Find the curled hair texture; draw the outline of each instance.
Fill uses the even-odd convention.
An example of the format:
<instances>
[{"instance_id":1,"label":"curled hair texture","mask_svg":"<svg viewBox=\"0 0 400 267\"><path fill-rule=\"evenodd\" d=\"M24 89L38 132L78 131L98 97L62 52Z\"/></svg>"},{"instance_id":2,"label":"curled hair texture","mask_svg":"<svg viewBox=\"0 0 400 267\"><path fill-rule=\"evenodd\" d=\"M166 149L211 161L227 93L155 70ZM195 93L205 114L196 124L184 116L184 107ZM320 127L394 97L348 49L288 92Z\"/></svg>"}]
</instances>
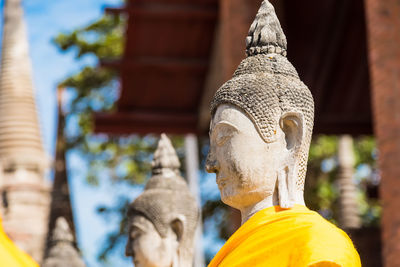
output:
<instances>
[{"instance_id":1,"label":"curled hair texture","mask_svg":"<svg viewBox=\"0 0 400 267\"><path fill-rule=\"evenodd\" d=\"M314 102L310 90L300 79L296 70L286 57L287 47L287 41L273 7L268 1L264 0L250 29L246 42L247 58L240 63L232 78L223 85L216 93L211 104L211 115L213 116L218 106L222 104L231 104L243 110L253 122L264 141L268 143L276 142L276 132L281 117L284 113L291 112L302 114L304 121L304 138L299 151L299 158L296 183L299 190L303 190L306 173L309 148L311 140L314 120Z\"/></svg>"}]
</instances>

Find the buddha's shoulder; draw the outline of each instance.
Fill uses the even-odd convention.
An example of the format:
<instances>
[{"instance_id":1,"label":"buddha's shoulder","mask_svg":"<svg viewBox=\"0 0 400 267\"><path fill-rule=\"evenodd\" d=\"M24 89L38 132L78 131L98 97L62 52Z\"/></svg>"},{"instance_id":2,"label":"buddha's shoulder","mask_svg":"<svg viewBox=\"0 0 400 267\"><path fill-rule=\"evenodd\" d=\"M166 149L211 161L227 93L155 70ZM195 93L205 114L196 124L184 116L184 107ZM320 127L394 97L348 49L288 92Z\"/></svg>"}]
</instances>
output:
<instances>
[{"instance_id":1,"label":"buddha's shoulder","mask_svg":"<svg viewBox=\"0 0 400 267\"><path fill-rule=\"evenodd\" d=\"M359 262L359 256L351 240L347 234L336 226L325 219L317 213L311 212L299 219L299 223L303 223L305 226L306 238L303 240L308 251L308 254L310 258L310 262L323 262L342 263L351 262L353 265L344 264L338 266L361 266ZM330 265L321 265L324 266L332 266Z\"/></svg>"},{"instance_id":2,"label":"buddha's shoulder","mask_svg":"<svg viewBox=\"0 0 400 267\"><path fill-rule=\"evenodd\" d=\"M319 240L323 241L324 240L330 240L333 242L347 243L352 246L353 246L352 242L348 235L342 230L330 222L325 219L320 215L315 212L311 211L304 215L297 218L298 222L306 226L306 231L310 236L313 241Z\"/></svg>"}]
</instances>

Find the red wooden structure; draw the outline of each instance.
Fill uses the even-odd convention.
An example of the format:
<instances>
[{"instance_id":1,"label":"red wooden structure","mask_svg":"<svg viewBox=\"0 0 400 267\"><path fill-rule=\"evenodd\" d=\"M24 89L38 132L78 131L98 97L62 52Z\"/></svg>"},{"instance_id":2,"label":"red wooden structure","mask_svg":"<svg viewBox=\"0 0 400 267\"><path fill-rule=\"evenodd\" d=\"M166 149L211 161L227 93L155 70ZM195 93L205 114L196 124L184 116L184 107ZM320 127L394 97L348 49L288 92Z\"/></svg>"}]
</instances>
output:
<instances>
[{"instance_id":1,"label":"red wooden structure","mask_svg":"<svg viewBox=\"0 0 400 267\"><path fill-rule=\"evenodd\" d=\"M118 103L118 112L114 114L99 114L96 118L96 130L100 132L115 133L133 133L164 132L179 133L196 132L205 133L208 126L208 106L214 91L229 78L240 61L245 55L245 36L259 6L261 0L198 0L194 1L174 0L132 0L122 9L110 9L109 12L124 12L129 14L124 57L118 62L107 63L120 69L122 86L121 96ZM369 75L366 42L366 32L363 1L329 0L287 1L274 1L280 18L288 38L288 56L314 95L316 106L315 133L338 134L342 133L365 134L372 134Z\"/></svg>"}]
</instances>

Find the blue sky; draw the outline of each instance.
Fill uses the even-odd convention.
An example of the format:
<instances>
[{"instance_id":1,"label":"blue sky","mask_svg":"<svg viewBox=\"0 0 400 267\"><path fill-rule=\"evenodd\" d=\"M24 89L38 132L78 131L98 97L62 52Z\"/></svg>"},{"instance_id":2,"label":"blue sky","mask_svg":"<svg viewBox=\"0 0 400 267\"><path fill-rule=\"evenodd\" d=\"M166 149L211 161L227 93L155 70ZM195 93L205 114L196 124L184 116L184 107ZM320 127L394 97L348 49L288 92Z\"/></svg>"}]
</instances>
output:
<instances>
[{"instance_id":1,"label":"blue sky","mask_svg":"<svg viewBox=\"0 0 400 267\"><path fill-rule=\"evenodd\" d=\"M53 45L51 40L60 32L68 32L79 26L83 26L97 19L102 15L105 6L120 6L120 0L71 0L65 1L43 0L24 0L23 4L28 33L33 71L34 86L36 90L37 107L40 119L44 144L49 155L54 156L54 151L56 128L56 85L67 76L78 71L83 65L94 62L90 57L77 62L73 51L66 53L62 53ZM79 245L89 267L104 266L120 266L128 262L123 260L123 250L119 255L115 255L110 259L111 265L97 263L96 255L108 231L118 227L118 220L106 222L95 213L96 206L100 204L112 204L116 201L115 196L122 193L134 198L139 192L133 189L115 186L111 187L106 178L102 177L105 181L100 188L94 188L86 185L84 182L86 165L77 155L68 154L68 165L70 173L70 185ZM0 0L0 7L4 6L4 0ZM1 24L4 19L1 17Z\"/></svg>"},{"instance_id":2,"label":"blue sky","mask_svg":"<svg viewBox=\"0 0 400 267\"><path fill-rule=\"evenodd\" d=\"M66 53L59 51L51 41L59 32L69 32L78 27L84 26L97 19L104 13L104 6L121 6L122 0L71 0L65 1L43 0L23 0L23 4L28 33L33 71L33 81L36 92L36 98L45 149L50 156L54 156L57 111L56 102L56 87L59 82L70 75L77 72L86 64L96 64L93 58L87 57L77 61L73 50ZM132 266L129 259L124 256L124 248L120 248L118 252L110 258L110 264L101 263L96 260L97 254L105 240L106 233L119 227L119 218L107 218L107 221L96 213L96 206L105 205L113 206L121 195L133 199L140 193L141 189L112 184L106 176L99 177L101 186L95 188L85 183L86 166L85 161L76 154L69 153L67 159L71 197L74 213L74 218L77 230L78 242L88 267L107 266ZM220 197L215 182L215 176L202 173L202 192L212 192L216 193L215 197ZM205 246L213 248L214 253L221 247L222 243L216 241L216 233L213 232L205 237ZM4 6L4 0L0 0L0 8ZM3 20L1 16L0 25Z\"/></svg>"}]
</instances>

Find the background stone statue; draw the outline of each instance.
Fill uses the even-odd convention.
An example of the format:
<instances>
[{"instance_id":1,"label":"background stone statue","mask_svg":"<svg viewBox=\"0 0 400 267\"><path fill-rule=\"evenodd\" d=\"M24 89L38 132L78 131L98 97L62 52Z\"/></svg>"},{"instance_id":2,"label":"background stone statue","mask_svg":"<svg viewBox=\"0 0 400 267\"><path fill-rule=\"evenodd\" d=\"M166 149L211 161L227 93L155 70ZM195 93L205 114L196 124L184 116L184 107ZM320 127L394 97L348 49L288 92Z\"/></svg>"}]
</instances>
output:
<instances>
[{"instance_id":1,"label":"background stone statue","mask_svg":"<svg viewBox=\"0 0 400 267\"><path fill-rule=\"evenodd\" d=\"M199 211L195 199L191 194L185 181L179 174L179 170L180 164L175 151L170 141L166 135L162 133L152 164L152 176L147 184L143 193L130 205L128 213L129 221L129 238L126 247L126 256L133 256L133 261L136 267L171 267L181 267L192 266L194 243L194 238L199 216Z\"/></svg>"},{"instance_id":2,"label":"background stone statue","mask_svg":"<svg viewBox=\"0 0 400 267\"><path fill-rule=\"evenodd\" d=\"M224 84L216 93L211 104L210 149L207 159L206 168L208 172L216 173L216 180L224 203L241 211L242 225L230 238L210 263L209 267L252 266L361 266L359 257L349 237L342 231L305 206L303 194L309 148L312 134L314 115L314 107L313 98L308 88L300 79L294 67L287 59L287 42L273 7L268 1L264 0L246 38L247 50L247 58L242 61L231 79Z\"/></svg>"},{"instance_id":3,"label":"background stone statue","mask_svg":"<svg viewBox=\"0 0 400 267\"><path fill-rule=\"evenodd\" d=\"M76 248L74 244L74 238L67 221L64 217L59 217L56 221L56 225L53 231L52 237L50 243L49 250L48 254L44 260L42 267L85 267L85 264Z\"/></svg>"}]
</instances>

